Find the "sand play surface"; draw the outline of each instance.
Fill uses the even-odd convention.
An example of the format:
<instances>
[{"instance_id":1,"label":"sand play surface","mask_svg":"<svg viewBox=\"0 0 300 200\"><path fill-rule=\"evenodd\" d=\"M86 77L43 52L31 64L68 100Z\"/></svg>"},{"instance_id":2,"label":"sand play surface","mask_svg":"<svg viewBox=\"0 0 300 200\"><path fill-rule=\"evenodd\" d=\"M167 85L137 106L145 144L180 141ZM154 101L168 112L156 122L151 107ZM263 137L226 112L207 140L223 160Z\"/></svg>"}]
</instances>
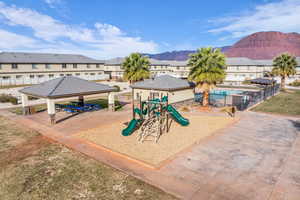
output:
<instances>
[{"instance_id":1,"label":"sand play surface","mask_svg":"<svg viewBox=\"0 0 300 200\"><path fill-rule=\"evenodd\" d=\"M190 146L215 133L219 130L234 122L236 119L228 117L216 116L200 116L188 114L183 115L190 120L190 125L186 127L183 127L173 121L169 132L162 135L157 143L150 141L146 141L142 143L137 141L138 130L131 135L126 137L121 135L122 129L126 127L123 123L126 121L122 121L104 125L76 134L75 137L79 137L93 143L122 154L134 159L144 162L151 166L158 167L162 162L172 158L178 153Z\"/></svg>"}]
</instances>

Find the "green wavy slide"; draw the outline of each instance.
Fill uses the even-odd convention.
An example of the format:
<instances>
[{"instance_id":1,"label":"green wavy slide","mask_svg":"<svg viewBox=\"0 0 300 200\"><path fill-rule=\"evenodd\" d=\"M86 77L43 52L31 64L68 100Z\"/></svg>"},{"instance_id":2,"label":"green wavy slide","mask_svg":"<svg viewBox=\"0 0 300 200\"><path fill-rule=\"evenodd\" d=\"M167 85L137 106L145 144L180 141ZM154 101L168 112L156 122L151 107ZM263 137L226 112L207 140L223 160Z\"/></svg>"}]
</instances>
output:
<instances>
[{"instance_id":1,"label":"green wavy slide","mask_svg":"<svg viewBox=\"0 0 300 200\"><path fill-rule=\"evenodd\" d=\"M167 111L171 114L172 118L178 123L183 126L188 126L189 124L189 120L183 117L172 105L168 105L167 107Z\"/></svg>"}]
</instances>

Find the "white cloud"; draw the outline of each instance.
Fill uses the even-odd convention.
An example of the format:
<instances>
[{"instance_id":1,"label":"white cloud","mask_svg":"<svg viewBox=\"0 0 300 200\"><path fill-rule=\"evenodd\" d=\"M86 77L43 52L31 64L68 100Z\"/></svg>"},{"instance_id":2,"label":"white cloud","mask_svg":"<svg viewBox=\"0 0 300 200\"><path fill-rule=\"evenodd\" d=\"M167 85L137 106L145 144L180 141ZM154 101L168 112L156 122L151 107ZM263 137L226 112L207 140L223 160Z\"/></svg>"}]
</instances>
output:
<instances>
[{"instance_id":1,"label":"white cloud","mask_svg":"<svg viewBox=\"0 0 300 200\"><path fill-rule=\"evenodd\" d=\"M294 32L300 32L300 0L283 0L279 1L256 6L254 10L238 16L232 16L220 18L212 21L220 26L219 27L209 30L209 32L214 33L229 33L231 38L238 38L255 32L262 31L271 31Z\"/></svg>"},{"instance_id":2,"label":"white cloud","mask_svg":"<svg viewBox=\"0 0 300 200\"><path fill-rule=\"evenodd\" d=\"M0 1L0 16L2 22L12 27L21 27L30 28L33 32L33 36L41 41L40 44L41 47L45 46L47 50L50 44L51 45L57 44L57 50L66 51L70 50L61 48L66 48L66 45L60 46L63 42L65 44L69 41L68 47L72 46L71 50L73 49L72 53L76 53L76 49L83 49L87 52L97 52L99 58L119 56L125 56L132 52L148 52L152 53L157 51L157 44L151 41L144 41L139 37L132 37L128 36L117 27L113 25L96 22L92 28L88 28L83 26L66 24L52 17L27 8L19 8L15 6L8 6ZM49 0L47 1L51 2L54 0Z\"/></svg>"},{"instance_id":3,"label":"white cloud","mask_svg":"<svg viewBox=\"0 0 300 200\"><path fill-rule=\"evenodd\" d=\"M20 35L0 29L0 36L1 40L0 44L0 48L7 49L23 48L25 47L29 48L36 47L34 46L38 43L33 39L25 36Z\"/></svg>"},{"instance_id":4,"label":"white cloud","mask_svg":"<svg viewBox=\"0 0 300 200\"><path fill-rule=\"evenodd\" d=\"M62 3L62 0L44 0L45 3L48 4L49 7L54 8L55 8L56 5Z\"/></svg>"}]
</instances>

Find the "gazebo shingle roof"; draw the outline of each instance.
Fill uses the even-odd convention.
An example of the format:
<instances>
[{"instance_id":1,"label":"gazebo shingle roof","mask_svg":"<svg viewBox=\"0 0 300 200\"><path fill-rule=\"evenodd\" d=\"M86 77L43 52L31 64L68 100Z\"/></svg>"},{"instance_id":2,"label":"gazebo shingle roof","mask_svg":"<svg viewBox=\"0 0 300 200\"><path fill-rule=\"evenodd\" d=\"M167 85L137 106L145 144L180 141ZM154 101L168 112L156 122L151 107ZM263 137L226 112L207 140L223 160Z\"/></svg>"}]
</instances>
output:
<instances>
[{"instance_id":1,"label":"gazebo shingle roof","mask_svg":"<svg viewBox=\"0 0 300 200\"><path fill-rule=\"evenodd\" d=\"M58 78L36 85L35 85L21 89L19 92L29 95L38 97L54 99L56 98L69 97L83 95L88 95L102 93L111 92L116 90L115 88L110 86L98 83L92 82L86 80L71 76L66 76Z\"/></svg>"},{"instance_id":2,"label":"gazebo shingle roof","mask_svg":"<svg viewBox=\"0 0 300 200\"><path fill-rule=\"evenodd\" d=\"M153 79L149 79L139 82L137 82L131 85L130 87L136 89L143 89L154 90L169 91L173 91L177 90L186 89L194 87L194 84L185 80L177 78L167 75L164 75L156 77Z\"/></svg>"}]
</instances>

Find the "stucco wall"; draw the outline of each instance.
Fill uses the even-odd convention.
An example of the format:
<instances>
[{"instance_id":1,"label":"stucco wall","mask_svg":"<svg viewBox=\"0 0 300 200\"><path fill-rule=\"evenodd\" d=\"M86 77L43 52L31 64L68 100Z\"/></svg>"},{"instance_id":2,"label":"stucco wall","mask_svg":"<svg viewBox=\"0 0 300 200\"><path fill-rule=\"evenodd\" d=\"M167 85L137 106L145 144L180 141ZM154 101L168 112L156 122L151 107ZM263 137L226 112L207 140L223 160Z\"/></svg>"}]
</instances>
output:
<instances>
[{"instance_id":1,"label":"stucco wall","mask_svg":"<svg viewBox=\"0 0 300 200\"><path fill-rule=\"evenodd\" d=\"M194 98L194 94L193 89L187 89L178 91L170 92L162 91L146 90L138 89L134 89L134 96L135 100L138 100L139 95L140 96L142 100L147 100L150 95L150 93L155 93L156 97L161 96L161 95L166 96L168 93L169 99L169 103L174 103L183 101Z\"/></svg>"}]
</instances>

